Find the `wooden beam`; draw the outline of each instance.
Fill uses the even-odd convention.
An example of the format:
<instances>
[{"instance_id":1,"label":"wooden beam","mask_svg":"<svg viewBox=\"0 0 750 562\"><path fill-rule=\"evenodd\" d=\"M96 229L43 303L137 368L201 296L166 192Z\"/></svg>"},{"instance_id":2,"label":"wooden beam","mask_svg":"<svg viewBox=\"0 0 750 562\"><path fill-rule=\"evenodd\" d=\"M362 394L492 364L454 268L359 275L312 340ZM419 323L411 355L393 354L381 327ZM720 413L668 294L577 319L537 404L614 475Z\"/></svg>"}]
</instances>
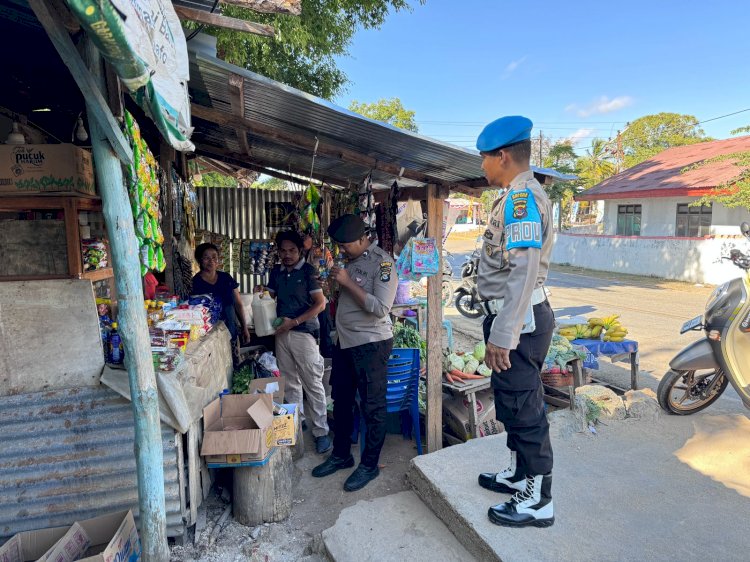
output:
<instances>
[{"instance_id":1,"label":"wooden beam","mask_svg":"<svg viewBox=\"0 0 750 562\"><path fill-rule=\"evenodd\" d=\"M221 0L222 3L239 6L250 10L262 13L276 13L296 15L300 15L302 11L301 0Z\"/></svg>"},{"instance_id":2,"label":"wooden beam","mask_svg":"<svg viewBox=\"0 0 750 562\"><path fill-rule=\"evenodd\" d=\"M87 113L96 120L120 161L129 166L133 159L132 151L117 122L113 116L101 91L79 54L62 22L54 16L46 0L29 0L29 5L42 25L65 65L67 66L87 103Z\"/></svg>"},{"instance_id":3,"label":"wooden beam","mask_svg":"<svg viewBox=\"0 0 750 562\"><path fill-rule=\"evenodd\" d=\"M442 349L443 333L442 276L438 274L428 278L427 291L427 398L426 425L427 449L430 453L442 449L442 383L443 369L442 364L443 358ZM448 190L430 183L427 187L427 236L435 239L437 246L438 255L442 255L443 201L448 195Z\"/></svg>"},{"instance_id":4,"label":"wooden beam","mask_svg":"<svg viewBox=\"0 0 750 562\"><path fill-rule=\"evenodd\" d=\"M233 73L229 77L229 88L230 104L232 113L241 119L244 119L244 77ZM247 136L247 130L243 127L235 127L235 132L242 150L245 154L250 155L250 147Z\"/></svg>"},{"instance_id":5,"label":"wooden beam","mask_svg":"<svg viewBox=\"0 0 750 562\"><path fill-rule=\"evenodd\" d=\"M272 26L225 16L219 14L177 5L175 3L174 8L176 13L180 19L198 22L204 24L219 28L269 37L275 36L275 31Z\"/></svg>"},{"instance_id":6,"label":"wooden beam","mask_svg":"<svg viewBox=\"0 0 750 562\"><path fill-rule=\"evenodd\" d=\"M433 183L441 185L451 185L450 182L406 168L403 168L397 164L383 162L349 148L345 148L330 142L323 141L317 142L314 135L303 135L285 132L268 125L243 117L239 119L233 114L192 103L191 108L191 116L224 126L235 128L239 125L243 126L253 134L265 139L307 150L312 154L317 144L317 154L361 166L368 169L375 169L397 177L402 177L425 183Z\"/></svg>"}]
</instances>

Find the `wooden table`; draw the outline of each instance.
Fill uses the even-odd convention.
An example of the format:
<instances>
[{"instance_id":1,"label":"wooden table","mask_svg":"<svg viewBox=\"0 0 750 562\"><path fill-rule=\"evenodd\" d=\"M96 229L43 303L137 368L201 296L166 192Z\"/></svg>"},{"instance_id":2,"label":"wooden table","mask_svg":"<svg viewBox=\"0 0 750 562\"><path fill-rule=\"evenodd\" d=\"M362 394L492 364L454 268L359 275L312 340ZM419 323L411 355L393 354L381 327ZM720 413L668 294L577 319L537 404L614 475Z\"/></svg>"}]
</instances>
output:
<instances>
[{"instance_id":1,"label":"wooden table","mask_svg":"<svg viewBox=\"0 0 750 562\"><path fill-rule=\"evenodd\" d=\"M392 318L407 319L415 319L417 323L417 329L420 334L424 334L426 327L426 321L425 316L427 307L426 302L414 302L416 303L402 304L394 304L391 309L390 313ZM416 316L411 317L409 316L403 316L403 312L407 310L412 310L416 311Z\"/></svg>"}]
</instances>

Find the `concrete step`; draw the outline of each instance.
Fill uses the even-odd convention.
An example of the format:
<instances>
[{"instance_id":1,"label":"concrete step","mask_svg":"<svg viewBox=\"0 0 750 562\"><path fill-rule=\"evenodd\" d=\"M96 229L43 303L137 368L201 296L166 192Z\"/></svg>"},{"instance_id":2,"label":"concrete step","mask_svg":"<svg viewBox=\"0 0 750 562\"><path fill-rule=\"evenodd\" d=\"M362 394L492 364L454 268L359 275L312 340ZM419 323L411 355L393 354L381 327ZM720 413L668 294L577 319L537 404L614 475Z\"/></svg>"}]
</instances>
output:
<instances>
[{"instance_id":1,"label":"concrete step","mask_svg":"<svg viewBox=\"0 0 750 562\"><path fill-rule=\"evenodd\" d=\"M335 525L323 532L323 540L328 554L334 562L382 562L386 561L423 562L471 562L475 560L458 541L444 523L435 516L413 492L405 491L372 500L363 500L342 511Z\"/></svg>"},{"instance_id":2,"label":"concrete step","mask_svg":"<svg viewBox=\"0 0 750 562\"><path fill-rule=\"evenodd\" d=\"M556 522L553 527L516 529L494 526L487 518L488 507L507 500L509 495L493 493L478 486L477 477L480 472L495 472L507 466L506 434L478 439L415 458L407 478L417 494L448 527L475 558L482 561L574 561L747 560L747 540L744 522L750 520L750 492L750 474L745 467L750 450L750 421L740 416L711 416L697 413L689 420L678 416L664 416L656 421L634 420L610 421L594 435L568 432L563 418L553 420L551 433L555 458L553 489ZM714 541L695 529L707 529L706 525L720 533Z\"/></svg>"}]
</instances>

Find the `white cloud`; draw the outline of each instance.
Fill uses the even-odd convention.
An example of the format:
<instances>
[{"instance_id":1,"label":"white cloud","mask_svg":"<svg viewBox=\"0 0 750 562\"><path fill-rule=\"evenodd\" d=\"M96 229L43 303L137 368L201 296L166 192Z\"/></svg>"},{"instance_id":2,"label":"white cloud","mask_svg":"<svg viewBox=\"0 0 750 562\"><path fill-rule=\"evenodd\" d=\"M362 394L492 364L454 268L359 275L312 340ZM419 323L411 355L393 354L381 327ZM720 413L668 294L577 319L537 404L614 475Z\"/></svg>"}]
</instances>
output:
<instances>
[{"instance_id":1,"label":"white cloud","mask_svg":"<svg viewBox=\"0 0 750 562\"><path fill-rule=\"evenodd\" d=\"M573 146L577 144L584 139L590 136L594 133L594 129L580 128L567 138L566 140L570 141Z\"/></svg>"},{"instance_id":2,"label":"white cloud","mask_svg":"<svg viewBox=\"0 0 750 562\"><path fill-rule=\"evenodd\" d=\"M527 55L524 56L517 60L510 62L506 67L503 74L502 78L505 79L507 78L527 59Z\"/></svg>"},{"instance_id":3,"label":"white cloud","mask_svg":"<svg viewBox=\"0 0 750 562\"><path fill-rule=\"evenodd\" d=\"M575 112L580 117L585 118L593 115L610 113L622 109L631 105L634 101L632 97L628 96L619 96L611 99L606 96L601 96L585 107L580 107L576 104L570 104L564 109L569 112Z\"/></svg>"}]
</instances>

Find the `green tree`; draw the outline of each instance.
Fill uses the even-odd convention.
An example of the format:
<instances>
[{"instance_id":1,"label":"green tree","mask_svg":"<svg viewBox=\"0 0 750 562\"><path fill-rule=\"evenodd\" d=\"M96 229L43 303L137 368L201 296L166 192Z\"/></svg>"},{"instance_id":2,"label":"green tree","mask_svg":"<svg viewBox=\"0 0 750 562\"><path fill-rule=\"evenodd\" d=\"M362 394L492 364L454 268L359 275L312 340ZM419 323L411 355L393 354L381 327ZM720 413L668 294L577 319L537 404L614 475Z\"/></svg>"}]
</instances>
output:
<instances>
[{"instance_id":1,"label":"green tree","mask_svg":"<svg viewBox=\"0 0 750 562\"><path fill-rule=\"evenodd\" d=\"M349 110L367 117L396 127L402 129L414 132L418 132L418 126L415 120L415 111L405 109L399 97L389 99L381 99L373 103L361 103L355 100L350 103Z\"/></svg>"},{"instance_id":2,"label":"green tree","mask_svg":"<svg viewBox=\"0 0 750 562\"><path fill-rule=\"evenodd\" d=\"M616 170L608 144L604 139L597 138L593 139L591 148L587 150L586 155L579 158L576 162L576 171L581 181L582 186L586 189L592 187L611 176L615 174Z\"/></svg>"},{"instance_id":3,"label":"green tree","mask_svg":"<svg viewBox=\"0 0 750 562\"><path fill-rule=\"evenodd\" d=\"M408 0L302 0L302 12L300 16L273 14L262 14L232 5L222 4L222 15L272 25L275 30L275 37L271 38L214 28L207 28L208 32L216 36L218 56L226 61L299 89L330 100L342 92L348 81L347 75L336 66L336 58L346 56L354 34L359 29L378 29L391 11L412 10ZM418 0L421 5L426 0Z\"/></svg>"},{"instance_id":4,"label":"green tree","mask_svg":"<svg viewBox=\"0 0 750 562\"><path fill-rule=\"evenodd\" d=\"M216 172L201 172L200 179L194 179L197 177L193 175L195 186L211 187L237 187L238 183L236 178Z\"/></svg>"},{"instance_id":5,"label":"green tree","mask_svg":"<svg viewBox=\"0 0 750 562\"><path fill-rule=\"evenodd\" d=\"M288 182L284 180L277 178L271 177L266 179L263 181L258 181L253 184L252 187L258 189L262 189L271 191L288 190Z\"/></svg>"},{"instance_id":6,"label":"green tree","mask_svg":"<svg viewBox=\"0 0 750 562\"><path fill-rule=\"evenodd\" d=\"M551 146L543 162L544 167L551 168L559 172L567 174L573 174L577 173L577 168L578 156L575 152L571 141L567 141L558 142ZM562 229L562 222L563 216L568 216L570 207L573 201L574 196L580 186L580 181L558 181L551 184L543 186L549 197L552 202L560 203L560 212L558 216L558 229Z\"/></svg>"},{"instance_id":7,"label":"green tree","mask_svg":"<svg viewBox=\"0 0 750 562\"><path fill-rule=\"evenodd\" d=\"M630 123L621 136L625 167L631 167L671 147L687 145L710 140L698 125L698 119L691 115L672 113L661 113L642 117Z\"/></svg>"}]
</instances>

